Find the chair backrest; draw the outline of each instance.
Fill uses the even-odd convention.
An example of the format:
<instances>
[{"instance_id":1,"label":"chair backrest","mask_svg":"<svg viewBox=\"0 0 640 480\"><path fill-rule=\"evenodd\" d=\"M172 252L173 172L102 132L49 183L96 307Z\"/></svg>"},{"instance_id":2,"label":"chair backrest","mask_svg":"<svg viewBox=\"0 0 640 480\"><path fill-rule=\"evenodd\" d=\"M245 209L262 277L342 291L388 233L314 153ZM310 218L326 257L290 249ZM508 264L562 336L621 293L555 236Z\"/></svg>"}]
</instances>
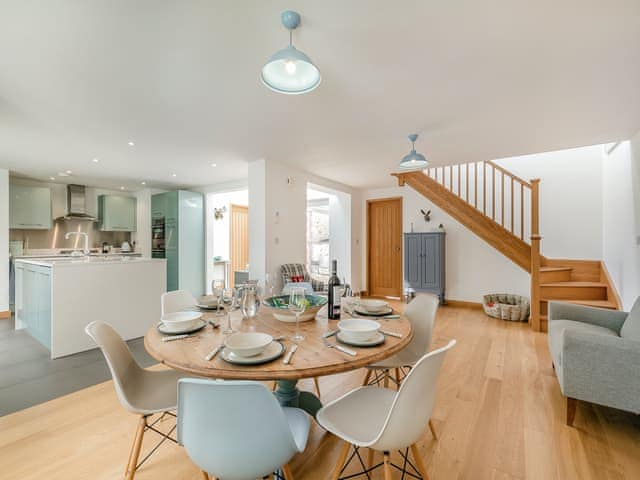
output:
<instances>
[{"instance_id":1,"label":"chair backrest","mask_svg":"<svg viewBox=\"0 0 640 480\"><path fill-rule=\"evenodd\" d=\"M193 295L187 291L180 290L163 293L161 299L161 311L162 315L182 311L196 306L197 302Z\"/></svg>"},{"instance_id":2,"label":"chair backrest","mask_svg":"<svg viewBox=\"0 0 640 480\"><path fill-rule=\"evenodd\" d=\"M180 379L178 383L178 442L185 447L189 456L199 468L219 478L227 480L245 480L251 478L262 478L288 462L298 450L285 415L274 395L260 383L245 381L218 381L202 379Z\"/></svg>"},{"instance_id":3,"label":"chair backrest","mask_svg":"<svg viewBox=\"0 0 640 480\"><path fill-rule=\"evenodd\" d=\"M420 439L424 432L432 412L435 401L437 383L441 366L447 351L455 345L456 341L452 339L446 346L426 354L416 363L403 382L400 389L397 393L383 426L377 438L371 447L377 450L389 451L406 448Z\"/></svg>"},{"instance_id":4,"label":"chair backrest","mask_svg":"<svg viewBox=\"0 0 640 480\"><path fill-rule=\"evenodd\" d=\"M625 320L620 331L620 335L621 337L633 340L640 341L640 297L638 297L635 302Z\"/></svg>"},{"instance_id":5,"label":"chair backrest","mask_svg":"<svg viewBox=\"0 0 640 480\"><path fill-rule=\"evenodd\" d=\"M434 322L440 302L438 296L431 294L419 294L405 307L404 314L410 321L414 333L411 341L402 351L412 354L416 362L428 352L431 344Z\"/></svg>"},{"instance_id":6,"label":"chair backrest","mask_svg":"<svg viewBox=\"0 0 640 480\"><path fill-rule=\"evenodd\" d=\"M135 413L139 413L137 409L131 404L128 397L128 392L135 388L127 383L127 379L131 379L139 378L139 374L142 369L137 363L133 357L127 345L118 333L108 324L101 322L93 321L85 327L85 331L96 343L101 350L106 360L113 379L117 395L124 408Z\"/></svg>"}]
</instances>

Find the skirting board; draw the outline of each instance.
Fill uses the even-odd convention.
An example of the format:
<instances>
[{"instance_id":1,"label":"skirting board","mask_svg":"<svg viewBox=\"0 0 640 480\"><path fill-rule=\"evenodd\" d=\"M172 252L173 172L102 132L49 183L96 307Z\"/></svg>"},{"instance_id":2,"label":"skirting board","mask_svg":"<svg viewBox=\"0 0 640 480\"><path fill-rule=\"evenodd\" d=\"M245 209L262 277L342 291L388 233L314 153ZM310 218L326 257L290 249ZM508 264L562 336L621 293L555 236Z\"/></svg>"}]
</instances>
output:
<instances>
[{"instance_id":1,"label":"skirting board","mask_svg":"<svg viewBox=\"0 0 640 480\"><path fill-rule=\"evenodd\" d=\"M0 311L0 319L7 319L11 317L11 312L9 311Z\"/></svg>"},{"instance_id":2,"label":"skirting board","mask_svg":"<svg viewBox=\"0 0 640 480\"><path fill-rule=\"evenodd\" d=\"M461 308L465 308L482 309L482 304L477 302L462 301L460 300L445 299L445 306L448 306Z\"/></svg>"}]
</instances>

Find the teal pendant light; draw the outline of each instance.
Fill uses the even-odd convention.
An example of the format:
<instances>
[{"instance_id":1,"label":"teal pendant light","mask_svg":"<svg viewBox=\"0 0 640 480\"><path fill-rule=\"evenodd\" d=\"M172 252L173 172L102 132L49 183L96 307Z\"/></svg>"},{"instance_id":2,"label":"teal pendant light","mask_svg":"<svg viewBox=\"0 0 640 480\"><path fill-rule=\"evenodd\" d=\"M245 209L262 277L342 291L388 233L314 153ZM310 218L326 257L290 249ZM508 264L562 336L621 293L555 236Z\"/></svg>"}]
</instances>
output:
<instances>
[{"instance_id":1,"label":"teal pendant light","mask_svg":"<svg viewBox=\"0 0 640 480\"><path fill-rule=\"evenodd\" d=\"M415 147L415 142L418 138L418 134L412 134L407 137L412 143L412 148L409 154L405 155L400 162L399 168L407 170L424 169L428 166L428 162L426 158L423 154L416 152Z\"/></svg>"},{"instance_id":2,"label":"teal pendant light","mask_svg":"<svg viewBox=\"0 0 640 480\"><path fill-rule=\"evenodd\" d=\"M276 92L286 94L301 94L309 92L317 88L321 81L321 76L319 70L313 63L308 56L294 47L292 43L292 32L300 25L300 15L293 11L284 11L281 16L282 23L289 31L289 45L272 55L262 69L261 80L268 88Z\"/></svg>"}]
</instances>

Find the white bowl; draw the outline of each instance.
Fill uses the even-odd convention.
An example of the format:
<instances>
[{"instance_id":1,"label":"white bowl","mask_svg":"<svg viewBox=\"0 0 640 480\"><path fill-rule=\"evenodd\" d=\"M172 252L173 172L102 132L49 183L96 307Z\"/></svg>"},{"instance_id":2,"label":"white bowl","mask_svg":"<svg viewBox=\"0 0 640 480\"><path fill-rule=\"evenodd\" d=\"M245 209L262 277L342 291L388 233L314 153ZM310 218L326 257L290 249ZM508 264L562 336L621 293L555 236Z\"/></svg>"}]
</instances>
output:
<instances>
[{"instance_id":1,"label":"white bowl","mask_svg":"<svg viewBox=\"0 0 640 480\"><path fill-rule=\"evenodd\" d=\"M224 343L226 348L236 355L242 357L249 357L257 355L263 352L266 348L273 340L272 336L264 333L254 332L238 332L227 337Z\"/></svg>"},{"instance_id":2,"label":"white bowl","mask_svg":"<svg viewBox=\"0 0 640 480\"><path fill-rule=\"evenodd\" d=\"M388 302L382 300L372 299L362 299L359 303L360 307L369 312L376 313L384 311L388 306Z\"/></svg>"},{"instance_id":3,"label":"white bowl","mask_svg":"<svg viewBox=\"0 0 640 480\"><path fill-rule=\"evenodd\" d=\"M376 321L364 319L347 319L338 322L338 327L342 335L345 339L354 341L355 342L365 342L375 337L381 325Z\"/></svg>"},{"instance_id":4,"label":"white bowl","mask_svg":"<svg viewBox=\"0 0 640 480\"><path fill-rule=\"evenodd\" d=\"M185 331L191 328L194 328L199 325L200 319L203 315L201 312L189 311L177 312L163 315L161 319L166 331L173 332Z\"/></svg>"}]
</instances>

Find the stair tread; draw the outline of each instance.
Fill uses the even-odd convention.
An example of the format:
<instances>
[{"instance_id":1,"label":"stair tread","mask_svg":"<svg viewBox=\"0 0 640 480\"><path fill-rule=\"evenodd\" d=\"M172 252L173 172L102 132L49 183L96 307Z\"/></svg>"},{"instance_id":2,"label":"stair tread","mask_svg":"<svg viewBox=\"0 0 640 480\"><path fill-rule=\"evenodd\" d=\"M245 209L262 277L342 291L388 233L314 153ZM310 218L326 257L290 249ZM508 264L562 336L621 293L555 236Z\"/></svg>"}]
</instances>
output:
<instances>
[{"instance_id":1,"label":"stair tread","mask_svg":"<svg viewBox=\"0 0 640 480\"><path fill-rule=\"evenodd\" d=\"M597 307L602 308L616 308L615 302L608 300L585 300L563 299L548 299L542 298L541 301L545 301L547 302L551 301L556 302L561 302L572 303L581 305Z\"/></svg>"},{"instance_id":2,"label":"stair tread","mask_svg":"<svg viewBox=\"0 0 640 480\"><path fill-rule=\"evenodd\" d=\"M541 286L548 287L607 287L606 283L599 282L577 281L568 281L566 282L561 282L541 283Z\"/></svg>"},{"instance_id":3,"label":"stair tread","mask_svg":"<svg viewBox=\"0 0 640 480\"><path fill-rule=\"evenodd\" d=\"M550 272L567 271L571 271L574 269L571 267L548 267L544 266L540 268L541 273L542 272Z\"/></svg>"}]
</instances>

